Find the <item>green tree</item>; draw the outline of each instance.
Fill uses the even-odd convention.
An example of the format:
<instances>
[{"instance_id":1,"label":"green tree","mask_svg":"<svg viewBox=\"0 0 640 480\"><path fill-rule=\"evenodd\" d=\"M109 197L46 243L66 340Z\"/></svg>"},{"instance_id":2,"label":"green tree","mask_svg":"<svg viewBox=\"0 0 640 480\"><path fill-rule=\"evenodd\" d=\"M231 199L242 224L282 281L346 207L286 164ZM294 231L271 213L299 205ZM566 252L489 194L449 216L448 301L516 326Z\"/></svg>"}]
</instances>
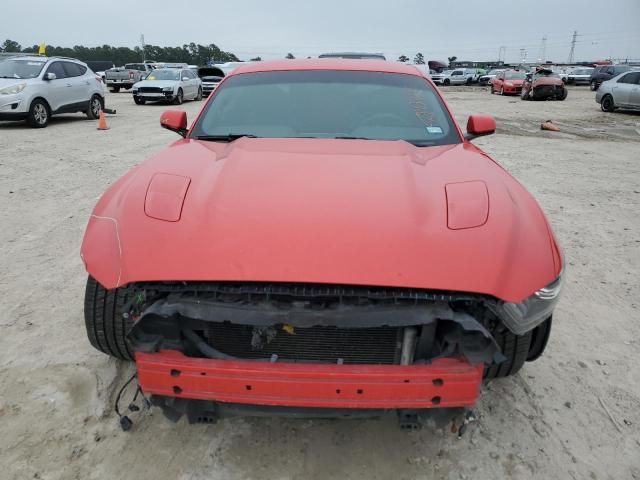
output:
<instances>
[{"instance_id":1,"label":"green tree","mask_svg":"<svg viewBox=\"0 0 640 480\"><path fill-rule=\"evenodd\" d=\"M452 57L448 57L449 64L449 68L453 68L453 62L454 62L457 60L457 56L450 56Z\"/></svg>"},{"instance_id":2,"label":"green tree","mask_svg":"<svg viewBox=\"0 0 640 480\"><path fill-rule=\"evenodd\" d=\"M409 57L405 56L406 55L402 55L398 57L398 61L404 63L408 62L410 60Z\"/></svg>"},{"instance_id":3,"label":"green tree","mask_svg":"<svg viewBox=\"0 0 640 480\"><path fill-rule=\"evenodd\" d=\"M288 59L295 59L295 57L292 53L288 53L285 58Z\"/></svg>"},{"instance_id":4,"label":"green tree","mask_svg":"<svg viewBox=\"0 0 640 480\"><path fill-rule=\"evenodd\" d=\"M251 58L250 61L260 61L262 60L260 56L256 56L258 57Z\"/></svg>"},{"instance_id":5,"label":"green tree","mask_svg":"<svg viewBox=\"0 0 640 480\"><path fill-rule=\"evenodd\" d=\"M0 45L0 52L10 52L12 53L21 52L22 49L20 44L19 43L9 39L6 39L2 45Z\"/></svg>"},{"instance_id":6,"label":"green tree","mask_svg":"<svg viewBox=\"0 0 640 480\"><path fill-rule=\"evenodd\" d=\"M420 65L424 65L425 63L424 57L422 53L419 52L415 55L414 60L414 64Z\"/></svg>"}]
</instances>

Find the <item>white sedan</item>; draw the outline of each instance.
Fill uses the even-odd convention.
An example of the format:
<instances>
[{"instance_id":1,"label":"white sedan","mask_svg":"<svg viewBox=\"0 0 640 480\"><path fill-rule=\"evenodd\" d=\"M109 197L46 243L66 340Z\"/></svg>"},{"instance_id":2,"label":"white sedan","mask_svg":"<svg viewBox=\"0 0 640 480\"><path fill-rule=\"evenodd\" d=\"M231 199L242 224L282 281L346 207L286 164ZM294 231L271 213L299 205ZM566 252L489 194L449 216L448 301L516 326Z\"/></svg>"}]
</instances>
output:
<instances>
[{"instance_id":1,"label":"white sedan","mask_svg":"<svg viewBox=\"0 0 640 480\"><path fill-rule=\"evenodd\" d=\"M175 104L182 104L183 100L202 100L203 96L202 82L192 70L187 68L166 68L153 70L145 79L133 85L133 97L136 104L142 105L149 101L156 101L171 102Z\"/></svg>"}]
</instances>

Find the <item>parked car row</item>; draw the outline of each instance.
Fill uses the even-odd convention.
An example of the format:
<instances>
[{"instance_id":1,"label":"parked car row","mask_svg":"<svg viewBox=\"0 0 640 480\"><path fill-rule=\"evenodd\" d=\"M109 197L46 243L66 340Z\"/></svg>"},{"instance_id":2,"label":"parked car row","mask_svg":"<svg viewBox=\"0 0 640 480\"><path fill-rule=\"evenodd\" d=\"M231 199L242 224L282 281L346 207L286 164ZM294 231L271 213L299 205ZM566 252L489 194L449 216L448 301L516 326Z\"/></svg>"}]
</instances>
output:
<instances>
[{"instance_id":1,"label":"parked car row","mask_svg":"<svg viewBox=\"0 0 640 480\"><path fill-rule=\"evenodd\" d=\"M447 70L437 73L431 74L432 81L437 85L442 85L446 86L453 85L470 85L474 83L478 83L480 77L486 73L484 69L458 68L460 69Z\"/></svg>"}]
</instances>

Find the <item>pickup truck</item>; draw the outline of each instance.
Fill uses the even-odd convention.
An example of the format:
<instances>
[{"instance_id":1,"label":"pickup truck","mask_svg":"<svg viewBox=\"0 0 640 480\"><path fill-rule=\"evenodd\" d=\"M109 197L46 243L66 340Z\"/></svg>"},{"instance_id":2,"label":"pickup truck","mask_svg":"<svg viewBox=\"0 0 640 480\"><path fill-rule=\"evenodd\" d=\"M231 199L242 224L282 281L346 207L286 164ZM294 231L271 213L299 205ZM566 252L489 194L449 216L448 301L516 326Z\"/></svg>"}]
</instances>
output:
<instances>
[{"instance_id":1,"label":"pickup truck","mask_svg":"<svg viewBox=\"0 0 640 480\"><path fill-rule=\"evenodd\" d=\"M152 64L144 63L133 63L124 65L124 67L118 67L110 69L105 72L105 78L107 87L114 93L119 92L120 88L128 89L132 88L133 84L142 80L155 68Z\"/></svg>"}]
</instances>

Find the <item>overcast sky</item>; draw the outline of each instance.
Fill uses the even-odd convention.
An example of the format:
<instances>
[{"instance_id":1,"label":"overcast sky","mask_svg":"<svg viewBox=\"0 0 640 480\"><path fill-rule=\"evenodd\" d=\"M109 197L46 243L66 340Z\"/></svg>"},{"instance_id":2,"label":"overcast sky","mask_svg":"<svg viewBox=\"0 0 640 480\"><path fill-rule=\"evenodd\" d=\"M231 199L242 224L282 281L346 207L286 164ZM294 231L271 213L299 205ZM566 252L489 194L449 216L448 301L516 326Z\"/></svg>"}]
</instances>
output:
<instances>
[{"instance_id":1,"label":"overcast sky","mask_svg":"<svg viewBox=\"0 0 640 480\"><path fill-rule=\"evenodd\" d=\"M404 54L412 58L416 52L422 52L426 59L441 59L454 55L461 60L497 59L501 45L506 47L506 61L518 61L524 48L528 61L537 61L541 53L542 37L546 36L546 60L567 62L573 30L578 31L574 60L594 60L608 57L640 59L640 0L444 0L369 0L365 1L327 0L312 2L304 0L232 0L227 2L198 0L144 0L126 3L79 0L33 0L25 2L3 0L0 24L0 43L7 37L25 46L41 43L62 46L107 44L132 47L139 44L141 33L148 44L171 46L192 42L204 44L214 43L244 59L259 55L263 58L282 58L289 51L297 57L312 56L329 51L367 51L384 52L389 59Z\"/></svg>"}]
</instances>

